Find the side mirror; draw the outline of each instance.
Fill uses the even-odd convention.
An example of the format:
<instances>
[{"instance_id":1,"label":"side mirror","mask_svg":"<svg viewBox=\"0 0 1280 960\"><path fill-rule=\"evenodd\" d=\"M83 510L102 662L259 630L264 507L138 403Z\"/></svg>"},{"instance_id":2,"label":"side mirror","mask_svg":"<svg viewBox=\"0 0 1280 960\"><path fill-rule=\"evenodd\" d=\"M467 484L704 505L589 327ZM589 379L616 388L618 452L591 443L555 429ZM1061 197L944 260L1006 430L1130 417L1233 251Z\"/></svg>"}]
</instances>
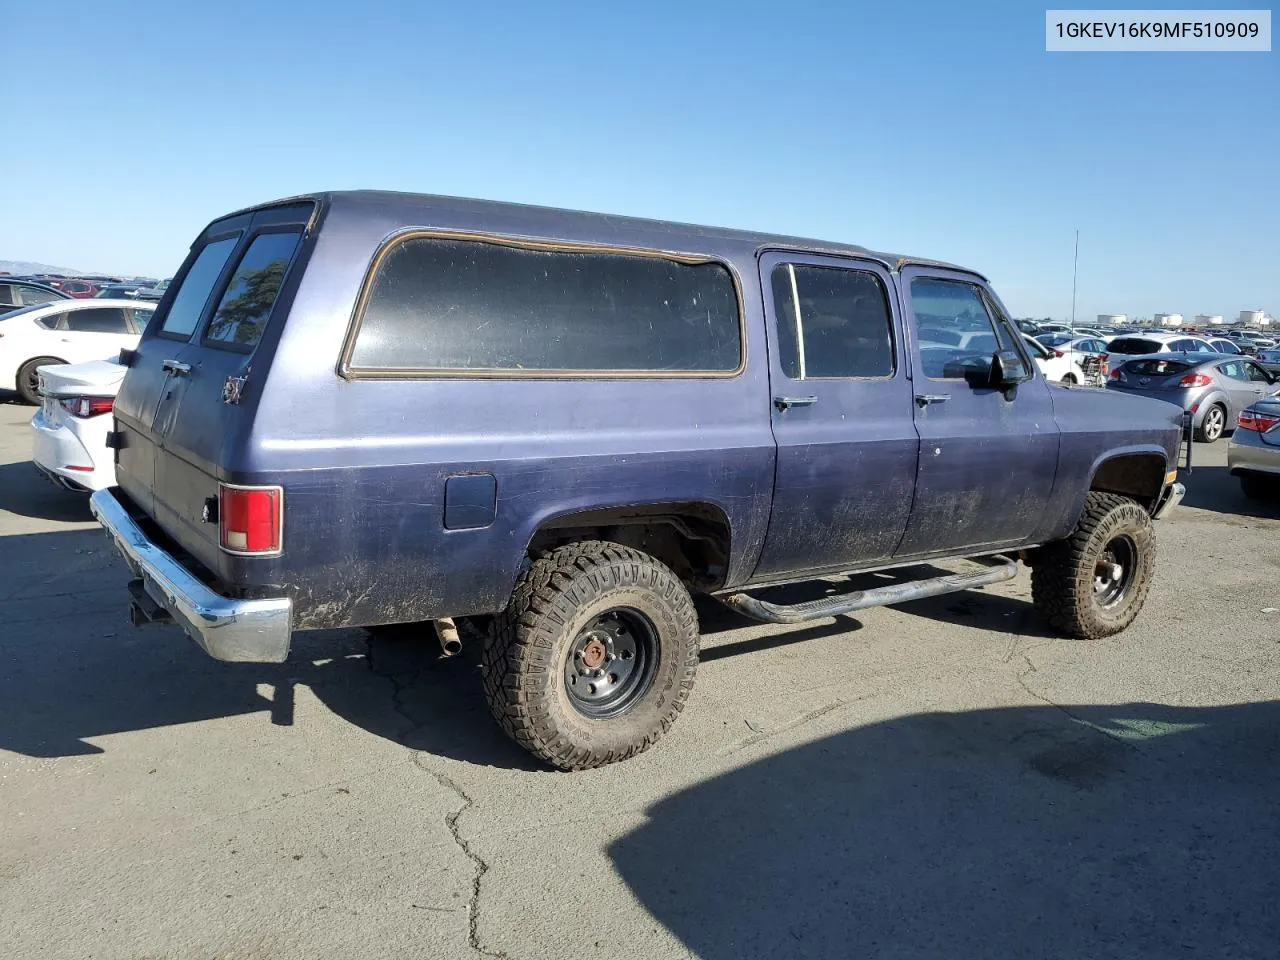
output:
<instances>
[{"instance_id":1,"label":"side mirror","mask_svg":"<svg viewBox=\"0 0 1280 960\"><path fill-rule=\"evenodd\" d=\"M1020 353L1014 350L996 352L992 357L991 370L991 386L1001 387L1019 384L1033 379L1034 374Z\"/></svg>"},{"instance_id":2,"label":"side mirror","mask_svg":"<svg viewBox=\"0 0 1280 960\"><path fill-rule=\"evenodd\" d=\"M964 372L965 379L972 388L1004 389L1033 379L1034 373L1016 350L994 352L989 362L982 361L967 367Z\"/></svg>"}]
</instances>

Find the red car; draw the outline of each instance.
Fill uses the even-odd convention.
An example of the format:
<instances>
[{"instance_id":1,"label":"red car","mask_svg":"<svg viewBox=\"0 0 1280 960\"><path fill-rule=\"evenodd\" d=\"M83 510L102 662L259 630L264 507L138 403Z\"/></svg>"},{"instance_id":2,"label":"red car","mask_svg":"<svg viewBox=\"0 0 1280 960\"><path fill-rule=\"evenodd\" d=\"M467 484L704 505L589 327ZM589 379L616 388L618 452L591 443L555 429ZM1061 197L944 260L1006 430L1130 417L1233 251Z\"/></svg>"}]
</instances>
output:
<instances>
[{"instance_id":1,"label":"red car","mask_svg":"<svg viewBox=\"0 0 1280 960\"><path fill-rule=\"evenodd\" d=\"M53 282L56 287L73 298L80 299L94 297L99 288L97 284L86 280L76 279L67 279Z\"/></svg>"}]
</instances>

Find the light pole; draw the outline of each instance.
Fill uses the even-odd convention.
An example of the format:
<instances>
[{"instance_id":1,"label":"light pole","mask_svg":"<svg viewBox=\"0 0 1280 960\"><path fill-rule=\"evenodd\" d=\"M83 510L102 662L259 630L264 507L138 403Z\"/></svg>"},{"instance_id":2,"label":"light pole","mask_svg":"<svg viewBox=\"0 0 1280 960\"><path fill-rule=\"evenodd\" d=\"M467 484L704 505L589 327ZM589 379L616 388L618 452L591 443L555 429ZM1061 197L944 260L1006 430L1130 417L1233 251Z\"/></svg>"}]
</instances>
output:
<instances>
[{"instance_id":1,"label":"light pole","mask_svg":"<svg viewBox=\"0 0 1280 960\"><path fill-rule=\"evenodd\" d=\"M1073 271L1072 304L1070 328L1073 336L1075 332L1076 318L1076 294L1078 267L1079 230L1077 229L1075 233L1075 243L1073 259Z\"/></svg>"}]
</instances>

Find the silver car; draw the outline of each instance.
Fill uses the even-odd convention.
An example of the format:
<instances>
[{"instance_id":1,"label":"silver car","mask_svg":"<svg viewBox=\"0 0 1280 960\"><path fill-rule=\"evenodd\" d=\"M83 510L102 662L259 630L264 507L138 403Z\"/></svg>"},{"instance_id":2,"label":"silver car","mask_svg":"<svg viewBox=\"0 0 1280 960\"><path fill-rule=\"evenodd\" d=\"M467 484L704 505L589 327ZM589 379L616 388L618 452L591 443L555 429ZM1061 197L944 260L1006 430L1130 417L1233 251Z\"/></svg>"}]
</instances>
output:
<instances>
[{"instance_id":1,"label":"silver car","mask_svg":"<svg viewBox=\"0 0 1280 960\"><path fill-rule=\"evenodd\" d=\"M1273 397L1258 401L1247 408L1240 414L1236 430L1228 445L1228 467L1231 474L1239 477L1243 493L1253 499L1271 498L1280 494L1280 398Z\"/></svg>"},{"instance_id":2,"label":"silver car","mask_svg":"<svg viewBox=\"0 0 1280 960\"><path fill-rule=\"evenodd\" d=\"M1114 364L1107 385L1109 389L1142 394L1171 402L1190 412L1196 440L1205 443L1214 443L1235 423L1239 413L1255 402L1276 392L1277 376L1265 370L1250 358L1229 356L1214 352L1177 354L1164 353L1132 358L1111 357Z\"/></svg>"}]
</instances>

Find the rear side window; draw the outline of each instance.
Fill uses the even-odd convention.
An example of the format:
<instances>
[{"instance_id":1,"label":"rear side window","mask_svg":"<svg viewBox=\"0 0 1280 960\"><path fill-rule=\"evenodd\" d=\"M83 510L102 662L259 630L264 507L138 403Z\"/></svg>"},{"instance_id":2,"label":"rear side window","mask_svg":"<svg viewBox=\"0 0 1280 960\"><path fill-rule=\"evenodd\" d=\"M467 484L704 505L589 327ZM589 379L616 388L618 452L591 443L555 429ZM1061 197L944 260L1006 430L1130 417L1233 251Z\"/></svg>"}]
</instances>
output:
<instances>
[{"instance_id":1,"label":"rear side window","mask_svg":"<svg viewBox=\"0 0 1280 960\"><path fill-rule=\"evenodd\" d=\"M210 322L205 338L207 344L232 344L248 347L256 345L260 339L301 236L300 231L263 233L253 239L240 261Z\"/></svg>"},{"instance_id":2,"label":"rear side window","mask_svg":"<svg viewBox=\"0 0 1280 960\"><path fill-rule=\"evenodd\" d=\"M71 311L66 314L66 327L69 331L82 332L122 334L130 332L124 310L119 308L93 308Z\"/></svg>"},{"instance_id":3,"label":"rear side window","mask_svg":"<svg viewBox=\"0 0 1280 960\"><path fill-rule=\"evenodd\" d=\"M885 289L878 276L867 271L844 268L783 263L773 267L771 279L778 331L780 365L787 376L797 380L820 378L878 378L892 376L894 367L890 314Z\"/></svg>"},{"instance_id":4,"label":"rear side window","mask_svg":"<svg viewBox=\"0 0 1280 960\"><path fill-rule=\"evenodd\" d=\"M22 303L28 305L46 303L61 299L57 293L35 287L24 287L18 288Z\"/></svg>"},{"instance_id":5,"label":"rear side window","mask_svg":"<svg viewBox=\"0 0 1280 960\"><path fill-rule=\"evenodd\" d=\"M1177 360L1157 359L1151 359L1129 361L1124 367L1130 373L1141 376L1168 376L1181 373L1196 365L1190 362Z\"/></svg>"},{"instance_id":6,"label":"rear side window","mask_svg":"<svg viewBox=\"0 0 1280 960\"><path fill-rule=\"evenodd\" d=\"M490 242L415 236L399 243L381 260L371 281L349 363L353 371L501 371L515 375L537 372L731 374L742 366L742 338L737 292L732 275L723 264L590 249L546 250Z\"/></svg>"},{"instance_id":7,"label":"rear side window","mask_svg":"<svg viewBox=\"0 0 1280 960\"><path fill-rule=\"evenodd\" d=\"M171 304L161 328L161 334L183 339L188 338L195 329L213 290L215 284L238 242L238 235L209 243L198 254Z\"/></svg>"},{"instance_id":8,"label":"rear side window","mask_svg":"<svg viewBox=\"0 0 1280 960\"><path fill-rule=\"evenodd\" d=\"M1161 347L1160 342L1138 338L1118 338L1110 343L1108 352L1134 355L1159 352Z\"/></svg>"}]
</instances>

